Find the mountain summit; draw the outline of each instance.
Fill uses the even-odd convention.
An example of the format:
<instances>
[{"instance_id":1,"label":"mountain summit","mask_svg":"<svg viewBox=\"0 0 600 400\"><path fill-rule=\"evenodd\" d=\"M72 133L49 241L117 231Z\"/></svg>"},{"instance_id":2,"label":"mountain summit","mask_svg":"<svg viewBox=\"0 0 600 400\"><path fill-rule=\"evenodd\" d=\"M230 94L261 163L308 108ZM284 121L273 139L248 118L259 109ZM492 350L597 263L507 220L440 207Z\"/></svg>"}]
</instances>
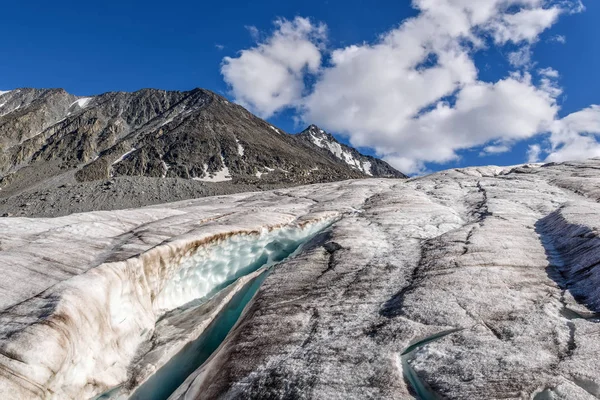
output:
<instances>
[{"instance_id":1,"label":"mountain summit","mask_svg":"<svg viewBox=\"0 0 600 400\"><path fill-rule=\"evenodd\" d=\"M364 155L355 149L349 146L340 143L330 134L313 124L298 135L304 140L319 147L334 156L335 159L343 161L353 169L372 177L407 178L407 176L391 167L389 164L375 157Z\"/></svg>"},{"instance_id":2,"label":"mountain summit","mask_svg":"<svg viewBox=\"0 0 600 400\"><path fill-rule=\"evenodd\" d=\"M39 196L22 197L33 190L51 190L50 194L41 196L61 198L54 191L63 185L76 185L86 192L106 180L129 187L138 186L146 188L137 195L148 197L147 201L121 206L133 206L205 195L370 177L406 177L381 160L366 156L347 146L339 144L334 138L313 126L299 135L289 134L250 113L245 109L208 90L196 89L186 92L145 89L133 93L112 92L90 97L78 97L59 89L18 89L0 94L0 184L5 201L9 196L20 195L19 202L36 202ZM134 194L120 188L116 192L124 198ZM186 195L169 197L183 187ZM165 179L170 179L169 188L165 188ZM87 195L76 191L74 197Z\"/></svg>"}]
</instances>

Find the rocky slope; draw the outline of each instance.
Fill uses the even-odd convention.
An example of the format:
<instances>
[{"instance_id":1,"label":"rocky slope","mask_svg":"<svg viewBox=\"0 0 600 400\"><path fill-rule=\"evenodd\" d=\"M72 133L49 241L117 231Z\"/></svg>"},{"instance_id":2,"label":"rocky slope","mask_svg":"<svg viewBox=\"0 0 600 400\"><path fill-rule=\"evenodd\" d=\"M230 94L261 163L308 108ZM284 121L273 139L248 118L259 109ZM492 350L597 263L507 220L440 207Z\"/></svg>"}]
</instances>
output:
<instances>
[{"instance_id":1,"label":"rocky slope","mask_svg":"<svg viewBox=\"0 0 600 400\"><path fill-rule=\"evenodd\" d=\"M592 399L600 397L599 331L600 223L600 159L587 162L523 166L512 168L488 167L452 170L410 180L367 179L216 197L122 211L85 213L52 219L0 218L0 375L0 398L80 399L97 397L119 399L301 398L478 399Z\"/></svg>"},{"instance_id":2,"label":"rocky slope","mask_svg":"<svg viewBox=\"0 0 600 400\"><path fill-rule=\"evenodd\" d=\"M319 146L298 136L287 134L220 96L207 90L197 89L187 92L181 92L147 89L132 93L117 92L86 98L76 97L62 90L18 89L0 94L0 186L4 198L46 187L132 177L172 179L175 185L190 185L180 180L193 180L201 183L220 183L224 185L294 185L374 176L391 177L405 177L381 161L371 161L374 168L357 168L323 151Z\"/></svg>"}]
</instances>

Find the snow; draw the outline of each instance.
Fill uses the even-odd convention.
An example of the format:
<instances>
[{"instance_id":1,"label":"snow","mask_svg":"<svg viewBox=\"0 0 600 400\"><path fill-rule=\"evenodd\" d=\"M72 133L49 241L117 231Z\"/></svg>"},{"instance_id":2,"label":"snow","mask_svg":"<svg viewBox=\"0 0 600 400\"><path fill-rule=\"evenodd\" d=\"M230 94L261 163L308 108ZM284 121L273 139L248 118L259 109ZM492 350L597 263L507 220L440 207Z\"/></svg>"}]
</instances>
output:
<instances>
[{"instance_id":1,"label":"snow","mask_svg":"<svg viewBox=\"0 0 600 400\"><path fill-rule=\"evenodd\" d=\"M281 134L281 133L278 129L271 125L269 125L271 129L275 131L276 133Z\"/></svg>"},{"instance_id":2,"label":"snow","mask_svg":"<svg viewBox=\"0 0 600 400\"><path fill-rule=\"evenodd\" d=\"M372 166L370 161L364 161L362 164L362 169L364 173L371 176L373 175L372 173L371 166Z\"/></svg>"},{"instance_id":3,"label":"snow","mask_svg":"<svg viewBox=\"0 0 600 400\"><path fill-rule=\"evenodd\" d=\"M70 108L76 105L77 106L82 109L86 107L92 99L93 98L87 97L85 98L81 98L72 103L69 107Z\"/></svg>"},{"instance_id":4,"label":"snow","mask_svg":"<svg viewBox=\"0 0 600 400\"><path fill-rule=\"evenodd\" d=\"M238 155L243 156L244 154L244 148L240 143L238 139L236 138L237 147Z\"/></svg>"},{"instance_id":5,"label":"snow","mask_svg":"<svg viewBox=\"0 0 600 400\"><path fill-rule=\"evenodd\" d=\"M324 136L319 136L313 131L310 132L312 142L319 147L326 149L334 155L339 159L343 161L352 167L358 169L363 172L369 175L372 175L370 171L371 164L368 162L361 163L359 160L355 159L351 152L345 151L339 143L330 141ZM322 130L319 132L324 133Z\"/></svg>"},{"instance_id":6,"label":"snow","mask_svg":"<svg viewBox=\"0 0 600 400\"><path fill-rule=\"evenodd\" d=\"M2 96L6 94L11 92L10 90L8 91L1 91L0 89L0 96Z\"/></svg>"},{"instance_id":7,"label":"snow","mask_svg":"<svg viewBox=\"0 0 600 400\"><path fill-rule=\"evenodd\" d=\"M225 164L224 158L221 155L221 160L224 165L222 169L210 175L208 171L208 165L206 164L203 165L204 169L204 177L200 178L194 176L193 180L205 182L210 182L214 183L219 182L223 182L232 180L230 172L228 168Z\"/></svg>"},{"instance_id":8,"label":"snow","mask_svg":"<svg viewBox=\"0 0 600 400\"><path fill-rule=\"evenodd\" d=\"M116 160L111 164L114 165L126 159L128 155L129 155L137 150L136 148L132 148L132 149L123 154Z\"/></svg>"},{"instance_id":9,"label":"snow","mask_svg":"<svg viewBox=\"0 0 600 400\"><path fill-rule=\"evenodd\" d=\"M171 117L162 122L160 126L164 126L170 123L174 120L175 116Z\"/></svg>"},{"instance_id":10,"label":"snow","mask_svg":"<svg viewBox=\"0 0 600 400\"><path fill-rule=\"evenodd\" d=\"M162 176L164 178L166 177L168 172L170 168L170 167L161 157L161 163L163 167L164 170Z\"/></svg>"},{"instance_id":11,"label":"snow","mask_svg":"<svg viewBox=\"0 0 600 400\"><path fill-rule=\"evenodd\" d=\"M5 113L0 114L0 116L2 116L7 115L21 108L21 106L18 106L13 109ZM5 102L3 105L6 104Z\"/></svg>"}]
</instances>

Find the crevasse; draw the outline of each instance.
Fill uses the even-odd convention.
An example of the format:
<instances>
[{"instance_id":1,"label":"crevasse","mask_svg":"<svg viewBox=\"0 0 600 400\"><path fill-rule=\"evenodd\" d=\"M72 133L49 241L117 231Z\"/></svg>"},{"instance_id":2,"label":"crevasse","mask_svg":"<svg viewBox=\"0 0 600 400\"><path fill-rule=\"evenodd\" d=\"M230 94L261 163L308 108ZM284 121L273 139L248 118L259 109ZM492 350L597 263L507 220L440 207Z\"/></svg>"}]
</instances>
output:
<instances>
[{"instance_id":1,"label":"crevasse","mask_svg":"<svg viewBox=\"0 0 600 400\"><path fill-rule=\"evenodd\" d=\"M256 233L232 236L206 247L201 247L191 255L183 259L178 270L169 280L155 301L155 308L160 312L174 309L194 300L207 299L240 277L254 271L263 266L268 267L280 262L291 254L304 242L331 224L332 219L325 219L302 226L294 225L272 230L263 229Z\"/></svg>"},{"instance_id":2,"label":"crevasse","mask_svg":"<svg viewBox=\"0 0 600 400\"><path fill-rule=\"evenodd\" d=\"M185 316L188 333L179 332L179 328L168 323L166 329L155 330L152 342L160 346L148 348L153 354L149 358L139 353L135 369L142 375L129 376L129 380L97 397L103 399L165 399L218 348L258 289L266 276L269 268L302 250L302 246L336 221L338 216L329 215L321 218L274 228L267 228L235 234L196 248L178 260L176 268L165 282L154 300L154 312L156 316L162 315L156 323L156 327L166 325L160 321L165 317L180 321L179 315ZM211 316L201 310L205 304L211 309L220 309ZM146 377L145 370L154 370L152 375ZM232 294L224 297L220 295L228 291ZM196 316L196 308L202 312Z\"/></svg>"}]
</instances>

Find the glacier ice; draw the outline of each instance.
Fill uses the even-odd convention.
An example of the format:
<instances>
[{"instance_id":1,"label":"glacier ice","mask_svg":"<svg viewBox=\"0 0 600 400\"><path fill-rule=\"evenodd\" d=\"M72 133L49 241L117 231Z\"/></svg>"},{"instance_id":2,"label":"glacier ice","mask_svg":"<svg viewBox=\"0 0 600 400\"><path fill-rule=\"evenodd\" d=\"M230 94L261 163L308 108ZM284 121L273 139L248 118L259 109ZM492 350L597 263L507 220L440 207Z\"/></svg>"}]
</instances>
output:
<instances>
[{"instance_id":1,"label":"glacier ice","mask_svg":"<svg viewBox=\"0 0 600 400\"><path fill-rule=\"evenodd\" d=\"M268 267L283 260L294 252L301 244L332 223L329 219L301 226L287 226L277 229L269 230L264 228L259 231L241 235L232 235L208 246L199 248L193 253L184 257L181 261L177 272L169 279L164 288L155 301L155 309L159 313L179 307L193 300L204 299L209 297L241 276L254 271L263 266Z\"/></svg>"},{"instance_id":2,"label":"glacier ice","mask_svg":"<svg viewBox=\"0 0 600 400\"><path fill-rule=\"evenodd\" d=\"M600 396L600 342L598 338L600 227L600 160L586 162L509 167L481 167L446 171L405 181L378 179L359 180L192 200L131 210L87 213L52 219L0 218L0 309L0 398L82 399L104 393L115 398L173 383L160 397L165 397L196 363L202 364L172 394L171 399L301 397L324 398L413 398L418 385L443 398L531 398L592 399ZM236 315L246 302L235 303L264 269L292 252L295 256L283 260L270 272L239 319ZM294 254L295 246L335 220L328 233ZM463 329L435 341L437 333ZM177 368L191 364L174 379Z\"/></svg>"}]
</instances>

